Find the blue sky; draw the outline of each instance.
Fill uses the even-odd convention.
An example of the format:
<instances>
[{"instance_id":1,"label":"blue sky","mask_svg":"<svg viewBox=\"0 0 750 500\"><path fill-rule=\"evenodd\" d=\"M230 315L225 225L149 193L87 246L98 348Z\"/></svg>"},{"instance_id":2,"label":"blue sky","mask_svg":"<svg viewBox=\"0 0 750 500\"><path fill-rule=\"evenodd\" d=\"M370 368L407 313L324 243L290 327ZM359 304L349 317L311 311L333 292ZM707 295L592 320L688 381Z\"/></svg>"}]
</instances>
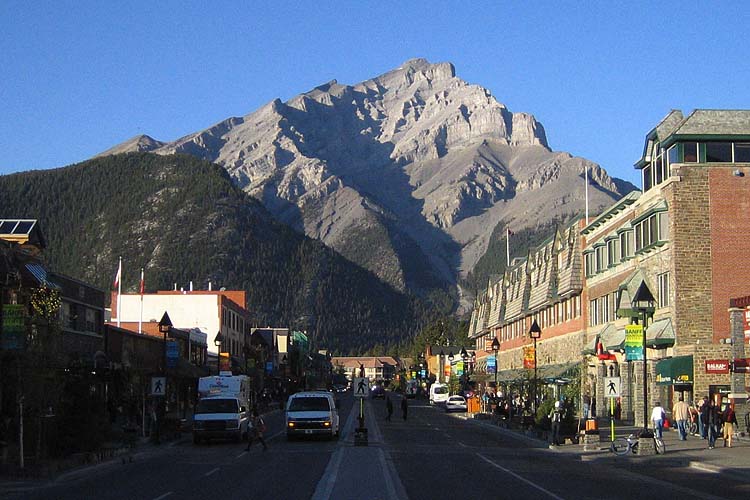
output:
<instances>
[{"instance_id":1,"label":"blue sky","mask_svg":"<svg viewBox=\"0 0 750 500\"><path fill-rule=\"evenodd\" d=\"M423 57L433 62L452 61L460 79L486 87L511 111L532 113L545 127L551 148L598 162L612 175L640 184L638 172L631 166L640 156L645 134L672 109L719 108L748 109L750 62L747 32L750 21L750 5L743 2L662 1L658 2L506 2L375 1L305 2L174 2L3 1L0 5L0 173L59 167L84 160L140 133L168 142L229 117L246 115L276 97L285 100L332 79L351 85L397 67L410 58Z\"/></svg>"}]
</instances>

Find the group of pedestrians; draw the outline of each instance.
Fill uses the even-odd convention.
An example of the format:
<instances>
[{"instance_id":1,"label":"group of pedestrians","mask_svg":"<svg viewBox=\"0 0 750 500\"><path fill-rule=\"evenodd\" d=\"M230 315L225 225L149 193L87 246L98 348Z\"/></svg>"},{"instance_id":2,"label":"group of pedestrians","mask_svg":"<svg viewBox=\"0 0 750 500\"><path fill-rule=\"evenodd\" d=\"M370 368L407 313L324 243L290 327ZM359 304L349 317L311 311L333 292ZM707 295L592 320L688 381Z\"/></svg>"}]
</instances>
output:
<instances>
[{"instance_id":1,"label":"group of pedestrians","mask_svg":"<svg viewBox=\"0 0 750 500\"><path fill-rule=\"evenodd\" d=\"M727 405L723 412L713 399L705 397L692 408L688 403L684 401L684 397L680 396L678 402L672 407L672 417L678 428L680 440L687 441L688 427L692 419L697 419L700 438L708 440L708 449L715 449L716 440L721 436L723 438L725 447L732 447L732 439L737 421L733 403ZM661 438L666 416L664 409L658 401L652 411L651 419L654 425L656 437Z\"/></svg>"}]
</instances>

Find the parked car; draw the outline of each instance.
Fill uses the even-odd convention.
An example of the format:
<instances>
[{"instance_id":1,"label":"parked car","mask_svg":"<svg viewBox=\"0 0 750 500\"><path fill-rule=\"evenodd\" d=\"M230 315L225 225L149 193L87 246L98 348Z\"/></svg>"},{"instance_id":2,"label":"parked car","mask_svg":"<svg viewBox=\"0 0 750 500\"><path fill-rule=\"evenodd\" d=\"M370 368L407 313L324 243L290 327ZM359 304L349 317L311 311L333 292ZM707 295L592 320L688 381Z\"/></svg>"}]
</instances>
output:
<instances>
[{"instance_id":1,"label":"parked car","mask_svg":"<svg viewBox=\"0 0 750 500\"><path fill-rule=\"evenodd\" d=\"M460 411L467 412L467 404L466 400L463 396L455 395L448 398L445 403L445 408L446 412L456 411Z\"/></svg>"},{"instance_id":2,"label":"parked car","mask_svg":"<svg viewBox=\"0 0 750 500\"><path fill-rule=\"evenodd\" d=\"M386 394L385 388L381 385L373 385L371 389L371 397L374 399L381 398L379 399L384 399Z\"/></svg>"}]
</instances>

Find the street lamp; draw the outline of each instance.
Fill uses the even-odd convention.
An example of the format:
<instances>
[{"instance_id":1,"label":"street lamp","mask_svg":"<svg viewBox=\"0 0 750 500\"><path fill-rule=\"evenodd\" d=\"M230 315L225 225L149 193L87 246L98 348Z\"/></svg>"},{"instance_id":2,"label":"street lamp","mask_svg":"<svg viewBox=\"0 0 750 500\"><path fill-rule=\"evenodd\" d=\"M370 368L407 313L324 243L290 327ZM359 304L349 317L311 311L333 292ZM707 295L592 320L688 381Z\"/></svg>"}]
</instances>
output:
<instances>
[{"instance_id":1,"label":"street lamp","mask_svg":"<svg viewBox=\"0 0 750 500\"><path fill-rule=\"evenodd\" d=\"M216 336L214 342L217 347L217 375L220 375L221 371L221 346L223 342L223 337L220 330Z\"/></svg>"},{"instance_id":2,"label":"street lamp","mask_svg":"<svg viewBox=\"0 0 750 500\"><path fill-rule=\"evenodd\" d=\"M438 374L438 382L444 381L444 360L445 354L443 349L441 347L441 349L438 355L440 359L439 367L440 371Z\"/></svg>"},{"instance_id":3,"label":"street lamp","mask_svg":"<svg viewBox=\"0 0 750 500\"><path fill-rule=\"evenodd\" d=\"M166 310L158 323L158 328L159 332L163 334L163 349L164 373L166 376L167 358L167 335L173 325L169 316Z\"/></svg>"},{"instance_id":4,"label":"street lamp","mask_svg":"<svg viewBox=\"0 0 750 500\"><path fill-rule=\"evenodd\" d=\"M537 341L541 336L542 331L537 322L536 319L534 319L530 328L529 333L534 342L534 374L533 397L533 412L536 416L537 404Z\"/></svg>"},{"instance_id":5,"label":"street lamp","mask_svg":"<svg viewBox=\"0 0 750 500\"><path fill-rule=\"evenodd\" d=\"M495 381L495 396L497 397L498 390L497 385L497 379L498 369L497 356L500 346L498 338L494 337L491 347L494 354L495 366L495 371L494 375Z\"/></svg>"},{"instance_id":6,"label":"street lamp","mask_svg":"<svg viewBox=\"0 0 750 500\"><path fill-rule=\"evenodd\" d=\"M468 365L469 355L464 346L460 353L463 363L464 390L468 390Z\"/></svg>"},{"instance_id":7,"label":"street lamp","mask_svg":"<svg viewBox=\"0 0 750 500\"><path fill-rule=\"evenodd\" d=\"M642 336L643 354L643 429L640 437L649 438L653 437L648 427L648 406L647 355L646 336L647 324L649 315L653 316L655 309L655 299L652 293L644 281L642 281L632 300L632 309L640 314L643 328Z\"/></svg>"}]
</instances>

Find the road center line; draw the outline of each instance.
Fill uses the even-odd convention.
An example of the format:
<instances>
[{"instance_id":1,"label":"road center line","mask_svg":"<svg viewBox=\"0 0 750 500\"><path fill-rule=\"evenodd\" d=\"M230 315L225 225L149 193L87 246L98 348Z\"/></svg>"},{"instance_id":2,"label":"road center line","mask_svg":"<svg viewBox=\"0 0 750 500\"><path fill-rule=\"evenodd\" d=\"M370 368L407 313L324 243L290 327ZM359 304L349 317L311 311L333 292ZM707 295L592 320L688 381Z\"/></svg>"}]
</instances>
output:
<instances>
[{"instance_id":1,"label":"road center line","mask_svg":"<svg viewBox=\"0 0 750 500\"><path fill-rule=\"evenodd\" d=\"M477 453L479 457L488 463L522 481L544 493L557 500L564 500L563 498L553 493L517 474L512 471L501 466L495 462L486 457L481 454Z\"/></svg>"},{"instance_id":2,"label":"road center line","mask_svg":"<svg viewBox=\"0 0 750 500\"><path fill-rule=\"evenodd\" d=\"M217 468L215 468L205 474L204 473L204 477L210 476L211 475L219 471L220 470L217 466Z\"/></svg>"},{"instance_id":3,"label":"road center line","mask_svg":"<svg viewBox=\"0 0 750 500\"><path fill-rule=\"evenodd\" d=\"M155 498L154 500L160 500L165 498L173 494L173 492L171 491L160 496Z\"/></svg>"}]
</instances>

